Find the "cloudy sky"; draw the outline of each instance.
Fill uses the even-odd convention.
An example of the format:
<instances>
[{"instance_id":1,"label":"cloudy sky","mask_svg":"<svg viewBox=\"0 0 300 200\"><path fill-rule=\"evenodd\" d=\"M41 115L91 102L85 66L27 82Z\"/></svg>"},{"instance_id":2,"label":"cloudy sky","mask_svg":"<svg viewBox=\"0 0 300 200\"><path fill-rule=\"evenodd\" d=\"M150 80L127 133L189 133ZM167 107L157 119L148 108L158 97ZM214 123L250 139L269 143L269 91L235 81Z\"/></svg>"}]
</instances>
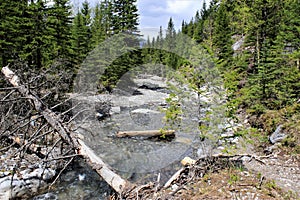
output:
<instances>
[{"instance_id":1,"label":"cloudy sky","mask_svg":"<svg viewBox=\"0 0 300 200\"><path fill-rule=\"evenodd\" d=\"M201 9L203 4L203 0L138 0L138 7L140 14L140 28L144 35L148 35L148 34L152 36L157 34L159 30L159 26L163 26L165 30L168 22L171 16L172 17L177 31L181 26L182 20L190 21L193 16L195 16L196 11ZM210 0L206 0L207 4Z\"/></svg>"},{"instance_id":2,"label":"cloudy sky","mask_svg":"<svg viewBox=\"0 0 300 200\"><path fill-rule=\"evenodd\" d=\"M145 38L149 35L151 37L156 36L159 30L159 25L166 29L168 21L172 16L176 29L176 30L180 29L182 20L189 21L195 15L196 11L201 9L204 0L138 0L137 4L140 16L140 29ZM98 0L89 0L91 5L95 5ZM84 0L72 0L75 4L79 4ZM206 0L207 5L210 0Z\"/></svg>"}]
</instances>

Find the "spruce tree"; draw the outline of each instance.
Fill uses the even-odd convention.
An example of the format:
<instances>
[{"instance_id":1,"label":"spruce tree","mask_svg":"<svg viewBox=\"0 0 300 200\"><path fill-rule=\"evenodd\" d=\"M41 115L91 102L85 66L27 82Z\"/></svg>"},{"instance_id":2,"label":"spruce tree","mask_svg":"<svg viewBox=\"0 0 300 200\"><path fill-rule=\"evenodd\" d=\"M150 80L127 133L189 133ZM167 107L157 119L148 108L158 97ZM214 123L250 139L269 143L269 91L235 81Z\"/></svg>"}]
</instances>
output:
<instances>
[{"instance_id":1,"label":"spruce tree","mask_svg":"<svg viewBox=\"0 0 300 200\"><path fill-rule=\"evenodd\" d=\"M194 30L193 37L194 38L196 42L201 43L203 40L203 20L198 11L197 12L195 18L194 26Z\"/></svg>"},{"instance_id":2,"label":"spruce tree","mask_svg":"<svg viewBox=\"0 0 300 200\"><path fill-rule=\"evenodd\" d=\"M114 0L113 3L113 14L114 12L112 28L114 34L121 32L130 33L128 34L138 35L139 31L138 30L138 26L139 24L138 19L139 15L138 14L138 10L136 4L137 0Z\"/></svg>"},{"instance_id":3,"label":"spruce tree","mask_svg":"<svg viewBox=\"0 0 300 200\"><path fill-rule=\"evenodd\" d=\"M91 9L90 11L89 5L87 1L86 1L82 4L82 8L81 11L78 11L74 19L73 25L72 28L72 32L73 38L72 45L74 53L74 57L77 61L77 63L81 63L91 49L91 31L90 27L91 19L90 15Z\"/></svg>"},{"instance_id":4,"label":"spruce tree","mask_svg":"<svg viewBox=\"0 0 300 200\"><path fill-rule=\"evenodd\" d=\"M174 52L176 45L175 47L176 35L175 26L173 22L172 18L170 18L168 24L167 31L166 29L166 34L164 42L165 50L169 51L170 52ZM171 53L172 54L168 54L164 55L164 61L167 65L172 67L175 68L177 67L177 60L175 55Z\"/></svg>"},{"instance_id":5,"label":"spruce tree","mask_svg":"<svg viewBox=\"0 0 300 200\"><path fill-rule=\"evenodd\" d=\"M229 10L227 9L228 3L221 2L217 11L215 20L214 24L214 34L213 41L215 48L217 52L217 55L220 61L225 61L230 59L233 53L232 46L231 31L230 27L228 14Z\"/></svg>"},{"instance_id":6,"label":"spruce tree","mask_svg":"<svg viewBox=\"0 0 300 200\"><path fill-rule=\"evenodd\" d=\"M0 57L2 66L6 65L14 60L19 58L20 51L23 49L22 45L26 43L26 38L27 32L24 36L24 31L21 27L25 22L25 18L24 14L26 13L27 7L27 3L26 1L2 0L0 6L0 18L1 22L0 29L1 36L0 41Z\"/></svg>"},{"instance_id":7,"label":"spruce tree","mask_svg":"<svg viewBox=\"0 0 300 200\"><path fill-rule=\"evenodd\" d=\"M92 20L91 29L92 35L91 42L93 47L99 46L98 45L98 44L105 40L107 36L107 26L108 22L104 20L109 20L107 19L108 17L104 14L106 14L105 9L106 9L105 4L105 2L101 2L100 4L98 3L94 9L92 10L94 10L93 14L94 16Z\"/></svg>"},{"instance_id":8,"label":"spruce tree","mask_svg":"<svg viewBox=\"0 0 300 200\"><path fill-rule=\"evenodd\" d=\"M59 57L62 58L68 59L72 56L71 43L71 30L72 18L71 7L68 0L53 0L53 5L49 8L48 9L47 15L48 15L47 27L50 34L52 47L52 59Z\"/></svg>"},{"instance_id":9,"label":"spruce tree","mask_svg":"<svg viewBox=\"0 0 300 200\"><path fill-rule=\"evenodd\" d=\"M249 73L249 79L245 96L249 104L255 112L259 113L268 108L275 107L277 103L275 102L277 99L276 79L278 79L281 70L276 65L276 59L278 51L274 43L278 34L282 18L283 5L280 0L273 1L261 0L251 5L252 11L255 17L252 22L253 26L249 29L249 33L246 38L246 46L252 46L252 58L247 58L250 62L248 71Z\"/></svg>"}]
</instances>

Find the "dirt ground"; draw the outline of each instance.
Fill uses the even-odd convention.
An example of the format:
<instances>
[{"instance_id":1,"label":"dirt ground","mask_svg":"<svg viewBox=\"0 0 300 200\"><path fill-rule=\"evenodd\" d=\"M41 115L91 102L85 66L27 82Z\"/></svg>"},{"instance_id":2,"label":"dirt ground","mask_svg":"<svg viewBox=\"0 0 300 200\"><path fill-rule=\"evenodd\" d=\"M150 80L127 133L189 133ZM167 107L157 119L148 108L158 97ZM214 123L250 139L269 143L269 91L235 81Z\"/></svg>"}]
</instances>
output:
<instances>
[{"instance_id":1,"label":"dirt ground","mask_svg":"<svg viewBox=\"0 0 300 200\"><path fill-rule=\"evenodd\" d=\"M254 159L249 162L247 161L243 162L245 165L245 169L241 168L229 168L213 173L208 173L201 178L197 178L186 185L173 199L196 199L194 200L203 199L299 199L300 183L300 179L299 156L291 156L283 155L281 156L267 158L262 160L264 163L258 161Z\"/></svg>"},{"instance_id":2,"label":"dirt ground","mask_svg":"<svg viewBox=\"0 0 300 200\"><path fill-rule=\"evenodd\" d=\"M269 155L264 155L258 156L259 152L253 153L254 157L249 154L239 154L245 156L227 155L220 154L214 157L199 159L195 165L186 166L179 177L173 181L171 185L165 189L160 188L157 184L147 185L132 193L128 194L122 199L138 199L142 200L146 199L175 200L216 200L223 199L246 200L274 199L278 200L282 199L300 200L300 155L290 155L279 150ZM119 199L116 197L110 199Z\"/></svg>"}]
</instances>

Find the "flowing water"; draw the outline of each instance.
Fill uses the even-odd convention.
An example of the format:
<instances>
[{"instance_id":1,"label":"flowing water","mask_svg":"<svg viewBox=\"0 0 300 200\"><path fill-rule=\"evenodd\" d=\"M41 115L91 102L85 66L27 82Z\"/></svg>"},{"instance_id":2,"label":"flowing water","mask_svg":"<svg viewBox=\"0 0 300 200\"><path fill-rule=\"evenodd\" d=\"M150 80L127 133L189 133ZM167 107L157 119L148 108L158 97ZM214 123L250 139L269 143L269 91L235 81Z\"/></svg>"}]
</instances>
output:
<instances>
[{"instance_id":1,"label":"flowing water","mask_svg":"<svg viewBox=\"0 0 300 200\"><path fill-rule=\"evenodd\" d=\"M175 137L164 139L158 137L150 138L135 137L133 138L118 138L114 135L119 131L150 130L157 130L171 125L166 123L164 110L170 105L165 101L169 96L170 91L163 80L158 77L152 77L147 79L142 79L136 80L140 87L134 95L126 95L114 94L110 96L112 101L112 116L100 121L92 119L82 124L78 132L84 137L84 141L93 149L98 156L124 178L133 182L144 183L150 181L157 181L157 176L161 177L159 181L163 185L180 167L180 160L186 156L190 156L195 158L205 154L208 147L200 140L198 128L199 114L197 95L190 93L182 99L180 107L183 113L180 116L180 120L170 126L176 130ZM65 172L58 181L53 190L47 193L34 198L36 199L105 199L111 191L107 184L99 179L99 176L91 169L80 161ZM154 88L142 87L145 83L151 83Z\"/></svg>"}]
</instances>

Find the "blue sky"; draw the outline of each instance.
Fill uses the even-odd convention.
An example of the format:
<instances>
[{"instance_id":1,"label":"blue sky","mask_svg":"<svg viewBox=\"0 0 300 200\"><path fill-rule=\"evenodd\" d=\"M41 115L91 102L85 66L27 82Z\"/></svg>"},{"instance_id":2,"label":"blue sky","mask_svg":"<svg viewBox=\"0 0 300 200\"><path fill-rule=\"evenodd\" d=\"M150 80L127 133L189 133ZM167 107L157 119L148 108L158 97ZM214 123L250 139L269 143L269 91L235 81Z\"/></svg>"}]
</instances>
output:
<instances>
[{"instance_id":1,"label":"blue sky","mask_svg":"<svg viewBox=\"0 0 300 200\"><path fill-rule=\"evenodd\" d=\"M159 26L162 26L165 30L168 22L171 16L177 30L181 28L182 19L189 22L193 16L195 16L196 11L201 9L203 4L203 0L138 0L137 4L140 16L140 29L145 38L149 35L151 37L156 36L159 30ZM91 5L95 5L99 0L89 0ZM80 4L84 0L71 0L76 4ZM211 0L206 0L207 5Z\"/></svg>"}]
</instances>

